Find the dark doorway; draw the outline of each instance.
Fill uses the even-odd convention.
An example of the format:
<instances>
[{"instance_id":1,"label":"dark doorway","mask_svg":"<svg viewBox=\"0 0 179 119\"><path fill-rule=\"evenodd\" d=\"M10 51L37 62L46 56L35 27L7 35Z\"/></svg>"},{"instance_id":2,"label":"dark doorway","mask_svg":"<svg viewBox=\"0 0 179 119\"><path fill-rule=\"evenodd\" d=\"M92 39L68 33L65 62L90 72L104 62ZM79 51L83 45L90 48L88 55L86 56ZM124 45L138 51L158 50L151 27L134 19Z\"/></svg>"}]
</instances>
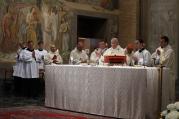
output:
<instances>
[{"instance_id":1,"label":"dark doorway","mask_svg":"<svg viewBox=\"0 0 179 119\"><path fill-rule=\"evenodd\" d=\"M98 42L101 40L105 40L105 39L107 35L107 19L103 18L96 17L92 17L86 16L78 15L77 20L77 37L80 38L85 38L83 39L77 39L79 40L83 40L85 43L85 49L89 49L89 52L91 52L96 48L98 47Z\"/></svg>"},{"instance_id":2,"label":"dark doorway","mask_svg":"<svg viewBox=\"0 0 179 119\"><path fill-rule=\"evenodd\" d=\"M77 35L78 37L91 38L101 39L105 38L107 23L107 19L95 17L91 17L87 16L78 15L77 24Z\"/></svg>"}]
</instances>

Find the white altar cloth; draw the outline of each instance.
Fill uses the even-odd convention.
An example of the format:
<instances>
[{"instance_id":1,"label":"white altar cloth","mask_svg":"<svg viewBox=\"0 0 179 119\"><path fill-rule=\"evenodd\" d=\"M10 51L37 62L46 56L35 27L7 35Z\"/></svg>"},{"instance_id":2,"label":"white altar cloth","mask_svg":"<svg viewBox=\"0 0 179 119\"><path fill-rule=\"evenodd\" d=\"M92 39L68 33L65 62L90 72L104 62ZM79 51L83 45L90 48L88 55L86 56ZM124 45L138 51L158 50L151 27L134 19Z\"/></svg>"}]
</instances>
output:
<instances>
[{"instance_id":1,"label":"white altar cloth","mask_svg":"<svg viewBox=\"0 0 179 119\"><path fill-rule=\"evenodd\" d=\"M63 65L53 66L49 65L45 67L45 88L46 86L45 106L50 107L61 109L70 110L74 111L100 115L120 118L141 119L145 119L146 115L151 118L157 113L158 105L158 84L159 72L158 68L143 67L113 66L85 66L67 65ZM167 98L163 106L166 106ZM167 80L167 76L165 76L165 80Z\"/></svg>"}]
</instances>

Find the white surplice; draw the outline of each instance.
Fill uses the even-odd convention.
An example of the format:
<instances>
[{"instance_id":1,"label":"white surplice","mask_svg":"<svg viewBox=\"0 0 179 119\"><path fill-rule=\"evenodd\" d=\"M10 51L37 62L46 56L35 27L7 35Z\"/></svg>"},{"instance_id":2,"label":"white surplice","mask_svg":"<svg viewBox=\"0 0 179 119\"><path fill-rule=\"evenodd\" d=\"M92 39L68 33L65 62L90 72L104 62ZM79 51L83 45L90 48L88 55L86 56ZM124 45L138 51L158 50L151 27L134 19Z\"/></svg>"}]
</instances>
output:
<instances>
[{"instance_id":1,"label":"white surplice","mask_svg":"<svg viewBox=\"0 0 179 119\"><path fill-rule=\"evenodd\" d=\"M36 56L37 56L36 60L39 66L38 65L39 69L44 69L44 58L47 56L48 52L46 50L42 49L43 50L37 49L36 52L37 53Z\"/></svg>"},{"instance_id":2,"label":"white surplice","mask_svg":"<svg viewBox=\"0 0 179 119\"><path fill-rule=\"evenodd\" d=\"M138 59L137 64L138 65L151 66L151 55L149 51L145 49L140 49L142 50L139 50L134 53L134 57L136 57Z\"/></svg>"},{"instance_id":3,"label":"white surplice","mask_svg":"<svg viewBox=\"0 0 179 119\"><path fill-rule=\"evenodd\" d=\"M24 62L22 60L22 54L25 49L20 48L17 52L16 61L16 63L14 67L13 76L20 77L20 78L24 77L25 74L24 69Z\"/></svg>"},{"instance_id":4,"label":"white surplice","mask_svg":"<svg viewBox=\"0 0 179 119\"><path fill-rule=\"evenodd\" d=\"M37 52L34 50L32 51L31 51L27 49L26 49L24 50L23 50L21 58L20 56L20 61L21 59L24 63L24 73L25 71L24 76L21 77L24 78L39 78L39 70L38 65L36 61L36 58L33 58L32 55L33 51L35 52L35 57L37 57Z\"/></svg>"}]
</instances>

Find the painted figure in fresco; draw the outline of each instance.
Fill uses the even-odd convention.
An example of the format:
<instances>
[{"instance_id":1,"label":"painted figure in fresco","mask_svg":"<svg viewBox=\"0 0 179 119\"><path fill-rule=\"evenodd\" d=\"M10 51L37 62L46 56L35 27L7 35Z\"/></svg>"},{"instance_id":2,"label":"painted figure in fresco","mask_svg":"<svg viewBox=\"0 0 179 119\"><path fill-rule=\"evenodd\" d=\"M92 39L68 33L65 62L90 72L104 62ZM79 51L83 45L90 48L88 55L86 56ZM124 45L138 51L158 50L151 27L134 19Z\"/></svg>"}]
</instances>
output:
<instances>
[{"instance_id":1,"label":"painted figure in fresco","mask_svg":"<svg viewBox=\"0 0 179 119\"><path fill-rule=\"evenodd\" d=\"M59 38L61 42L60 43L61 49L62 51L66 51L69 50L69 46L70 36L69 31L70 33L69 25L66 14L64 11L62 11L63 15L61 15L60 28L59 29L60 37Z\"/></svg>"},{"instance_id":2,"label":"painted figure in fresco","mask_svg":"<svg viewBox=\"0 0 179 119\"><path fill-rule=\"evenodd\" d=\"M19 41L22 42L27 42L26 33L27 35L26 29L27 25L26 22L26 18L25 14L21 11L20 12L20 17L19 21L20 19L19 23L20 21L19 28L19 35L18 33L19 37Z\"/></svg>"},{"instance_id":3,"label":"painted figure in fresco","mask_svg":"<svg viewBox=\"0 0 179 119\"><path fill-rule=\"evenodd\" d=\"M18 14L15 13L13 7L14 6L8 6L7 8L7 12L4 16L2 20L2 26L3 38L1 44L2 44L1 47L1 51L3 51L5 53L11 53L17 50L18 46L17 36L18 30Z\"/></svg>"},{"instance_id":4,"label":"painted figure in fresco","mask_svg":"<svg viewBox=\"0 0 179 119\"><path fill-rule=\"evenodd\" d=\"M30 13L28 13L26 18L27 28L27 41L33 41L36 45L37 41L36 28L37 28L38 18L37 12L35 7L33 7L30 9Z\"/></svg>"},{"instance_id":5,"label":"painted figure in fresco","mask_svg":"<svg viewBox=\"0 0 179 119\"><path fill-rule=\"evenodd\" d=\"M58 24L58 20L59 22L58 18L59 20L56 7L53 7L52 10L52 16L51 14L52 18L52 41L55 42L56 42L57 38Z\"/></svg>"},{"instance_id":6,"label":"painted figure in fresco","mask_svg":"<svg viewBox=\"0 0 179 119\"><path fill-rule=\"evenodd\" d=\"M48 8L48 11L43 14L44 22L44 29L43 33L44 47L45 49L49 49L49 44L52 44L52 21L51 8Z\"/></svg>"}]
</instances>

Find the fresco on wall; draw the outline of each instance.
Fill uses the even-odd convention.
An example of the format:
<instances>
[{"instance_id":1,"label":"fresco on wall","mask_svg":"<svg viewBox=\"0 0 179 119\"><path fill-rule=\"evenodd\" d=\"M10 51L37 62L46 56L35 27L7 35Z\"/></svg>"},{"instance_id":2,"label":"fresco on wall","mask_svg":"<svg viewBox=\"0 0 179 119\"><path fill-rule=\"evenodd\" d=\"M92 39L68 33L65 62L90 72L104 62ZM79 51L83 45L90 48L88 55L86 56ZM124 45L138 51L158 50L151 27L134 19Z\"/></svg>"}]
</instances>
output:
<instances>
[{"instance_id":1,"label":"fresco on wall","mask_svg":"<svg viewBox=\"0 0 179 119\"><path fill-rule=\"evenodd\" d=\"M38 41L44 41L45 49L49 49L50 44L54 44L61 50L66 51L69 49L70 35L70 26L69 28L70 22L68 13L62 5L58 2L54 0L53 1L47 0L41 1L43 0L5 0L0 2L0 10L1 8L0 15L1 23L0 28L1 32L0 33L0 62L14 62L15 60L16 52L18 49L18 44L21 42L26 42L30 40L32 40L35 44L35 48L37 45Z\"/></svg>"},{"instance_id":2,"label":"fresco on wall","mask_svg":"<svg viewBox=\"0 0 179 119\"><path fill-rule=\"evenodd\" d=\"M0 0L0 56L0 62L15 62L16 51L18 50L18 44L22 42L26 42L30 40L34 41L36 48L38 41L44 41L45 49L49 49L50 44L55 44L62 54L62 57L64 52L68 54L71 47L72 42L71 41L73 37L71 36L72 32L72 20L74 16L73 11L68 8L68 2L75 2L83 4L96 5L106 9L112 10L115 9L114 3L119 0Z\"/></svg>"},{"instance_id":3,"label":"fresco on wall","mask_svg":"<svg viewBox=\"0 0 179 119\"><path fill-rule=\"evenodd\" d=\"M27 26L28 26L26 22L26 15L29 10L33 5L31 2L31 1L28 3L24 3L17 1L9 0L5 1L1 1L1 9L0 13L1 25L0 30L1 28L0 41L0 61L14 61L16 53L15 53L18 48L19 41L20 42L22 42L26 40Z\"/></svg>"},{"instance_id":4,"label":"fresco on wall","mask_svg":"<svg viewBox=\"0 0 179 119\"><path fill-rule=\"evenodd\" d=\"M119 0L67 0L67 1L80 3L85 4L94 5L99 6L106 9L111 10L118 9L118 4Z\"/></svg>"}]
</instances>

